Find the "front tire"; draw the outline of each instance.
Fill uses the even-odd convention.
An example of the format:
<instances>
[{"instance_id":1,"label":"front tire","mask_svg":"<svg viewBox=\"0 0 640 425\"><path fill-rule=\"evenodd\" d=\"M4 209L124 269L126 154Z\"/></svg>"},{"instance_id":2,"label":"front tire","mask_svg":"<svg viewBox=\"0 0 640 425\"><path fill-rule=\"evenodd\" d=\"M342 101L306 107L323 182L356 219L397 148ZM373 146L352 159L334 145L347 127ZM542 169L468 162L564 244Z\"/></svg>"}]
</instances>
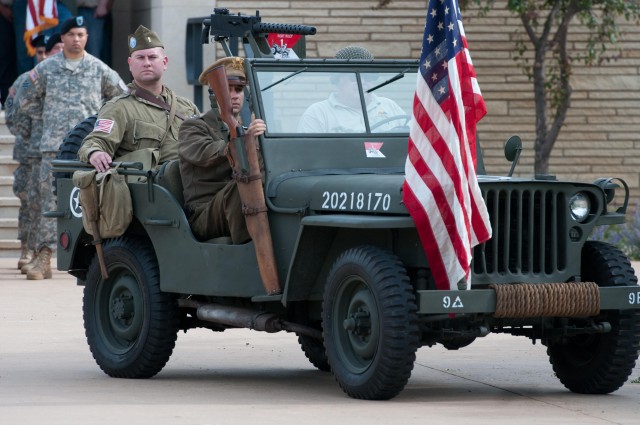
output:
<instances>
[{"instance_id":1,"label":"front tire","mask_svg":"<svg viewBox=\"0 0 640 425\"><path fill-rule=\"evenodd\" d=\"M418 332L415 296L405 270L398 258L388 252L374 246L364 246L346 250L335 262L329 273L324 294L322 314L324 339L328 361L335 378L345 393L354 398L376 400L390 399L397 395L407 383L412 371L418 346Z\"/></svg>"},{"instance_id":2,"label":"front tire","mask_svg":"<svg viewBox=\"0 0 640 425\"><path fill-rule=\"evenodd\" d=\"M149 378L160 372L171 356L177 337L179 326L179 310L174 297L160 290L159 270L156 257L150 244L142 240L123 237L106 241L104 245L104 258L109 277L103 281L97 257L93 258L88 270L83 299L83 314L86 337L91 352L99 367L109 376L120 378Z\"/></svg>"},{"instance_id":3,"label":"front tire","mask_svg":"<svg viewBox=\"0 0 640 425\"><path fill-rule=\"evenodd\" d=\"M610 323L612 327L610 333L600 334L578 335L550 343L547 352L554 371L564 386L572 392L587 394L605 394L613 392L622 386L632 372L638 357L638 349L640 345L640 312L636 310L601 311L601 319ZM597 282L599 287L616 286L637 286L637 279L628 259L622 252L613 246L602 242L590 241L585 244L582 253L582 281Z\"/></svg>"}]
</instances>

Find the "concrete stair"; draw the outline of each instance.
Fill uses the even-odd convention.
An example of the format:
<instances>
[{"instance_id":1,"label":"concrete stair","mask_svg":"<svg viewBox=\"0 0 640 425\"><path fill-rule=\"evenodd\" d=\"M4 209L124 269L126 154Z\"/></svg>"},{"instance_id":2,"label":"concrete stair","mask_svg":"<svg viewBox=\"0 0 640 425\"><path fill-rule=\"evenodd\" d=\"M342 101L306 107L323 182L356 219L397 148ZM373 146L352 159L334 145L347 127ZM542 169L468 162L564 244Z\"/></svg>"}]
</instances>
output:
<instances>
[{"instance_id":1,"label":"concrete stair","mask_svg":"<svg viewBox=\"0 0 640 425\"><path fill-rule=\"evenodd\" d=\"M12 188L13 182L13 172L18 164L12 159L12 155L15 138L10 132L6 124L4 111L0 111L0 116L0 257L5 258L13 257L17 259L20 254L20 243L17 239L18 219L18 213L20 202L18 198L14 196Z\"/></svg>"}]
</instances>

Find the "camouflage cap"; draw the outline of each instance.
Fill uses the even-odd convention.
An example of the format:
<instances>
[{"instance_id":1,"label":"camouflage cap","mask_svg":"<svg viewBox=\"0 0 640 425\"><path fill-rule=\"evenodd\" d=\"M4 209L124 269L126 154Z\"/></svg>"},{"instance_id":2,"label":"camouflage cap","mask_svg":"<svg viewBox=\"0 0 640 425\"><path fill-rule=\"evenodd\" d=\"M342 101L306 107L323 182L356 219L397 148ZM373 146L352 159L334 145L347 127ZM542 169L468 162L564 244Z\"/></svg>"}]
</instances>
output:
<instances>
[{"instance_id":1,"label":"camouflage cap","mask_svg":"<svg viewBox=\"0 0 640 425\"><path fill-rule=\"evenodd\" d=\"M83 16L76 16L70 18L63 22L60 28L60 34L65 34L72 29L77 28L85 28L86 30L85 20Z\"/></svg>"},{"instance_id":2,"label":"camouflage cap","mask_svg":"<svg viewBox=\"0 0 640 425\"><path fill-rule=\"evenodd\" d=\"M215 68L219 66L225 66L226 73L229 84L244 86L247 84L243 58L237 57L226 57L216 61L202 72L199 78L199 82L203 85L208 85L206 74Z\"/></svg>"},{"instance_id":3,"label":"camouflage cap","mask_svg":"<svg viewBox=\"0 0 640 425\"><path fill-rule=\"evenodd\" d=\"M158 47L164 48L164 46L155 32L141 25L140 25L133 34L128 35L129 56L135 51L148 49Z\"/></svg>"},{"instance_id":4,"label":"camouflage cap","mask_svg":"<svg viewBox=\"0 0 640 425\"><path fill-rule=\"evenodd\" d=\"M373 55L368 50L363 47L359 46L348 46L339 50L335 55L335 59L349 59L370 60L374 59Z\"/></svg>"},{"instance_id":5,"label":"camouflage cap","mask_svg":"<svg viewBox=\"0 0 640 425\"><path fill-rule=\"evenodd\" d=\"M55 45L62 42L60 33L54 33L53 35L49 36L47 41L46 43L45 50L47 53L51 51Z\"/></svg>"}]
</instances>

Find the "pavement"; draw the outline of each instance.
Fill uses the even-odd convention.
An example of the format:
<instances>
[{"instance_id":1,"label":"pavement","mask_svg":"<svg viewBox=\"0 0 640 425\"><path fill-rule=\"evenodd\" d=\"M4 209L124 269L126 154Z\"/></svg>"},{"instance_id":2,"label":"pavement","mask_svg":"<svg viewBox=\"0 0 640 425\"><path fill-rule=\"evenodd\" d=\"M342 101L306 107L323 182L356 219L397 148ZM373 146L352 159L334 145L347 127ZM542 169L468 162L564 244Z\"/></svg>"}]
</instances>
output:
<instances>
[{"instance_id":1,"label":"pavement","mask_svg":"<svg viewBox=\"0 0 640 425\"><path fill-rule=\"evenodd\" d=\"M109 379L94 363L85 340L82 319L82 290L68 274L56 271L52 280L28 281L15 268L16 259L0 259L0 425L147 424L162 425L315 424L348 425L396 424L580 424L640 424L640 369L636 368L627 383L614 394L599 396L573 394L566 390L554 376L543 346L533 345L527 339L501 335L489 335L458 351L449 351L439 346L419 349L413 373L404 391L394 399L384 402L353 400L343 394L331 374L316 370L305 358L294 335L285 333L269 334L246 330L230 330L220 333L199 329L180 334L171 360L156 377L144 380Z\"/></svg>"}]
</instances>

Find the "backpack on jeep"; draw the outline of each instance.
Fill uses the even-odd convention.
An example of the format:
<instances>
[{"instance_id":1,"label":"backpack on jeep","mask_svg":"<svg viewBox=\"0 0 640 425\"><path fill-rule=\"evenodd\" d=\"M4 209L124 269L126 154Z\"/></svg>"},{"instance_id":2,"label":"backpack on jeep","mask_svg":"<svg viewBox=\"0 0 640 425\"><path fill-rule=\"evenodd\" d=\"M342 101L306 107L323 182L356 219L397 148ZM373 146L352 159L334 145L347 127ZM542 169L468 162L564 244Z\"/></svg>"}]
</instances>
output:
<instances>
[{"instance_id":1,"label":"backpack on jeep","mask_svg":"<svg viewBox=\"0 0 640 425\"><path fill-rule=\"evenodd\" d=\"M95 170L74 172L73 179L74 186L80 188L80 203L83 208L83 225L86 232L95 237L110 238L121 236L126 230L132 220L133 214L131 197L125 176L119 174L116 167L100 174ZM90 221L97 221L99 235L95 235Z\"/></svg>"}]
</instances>

